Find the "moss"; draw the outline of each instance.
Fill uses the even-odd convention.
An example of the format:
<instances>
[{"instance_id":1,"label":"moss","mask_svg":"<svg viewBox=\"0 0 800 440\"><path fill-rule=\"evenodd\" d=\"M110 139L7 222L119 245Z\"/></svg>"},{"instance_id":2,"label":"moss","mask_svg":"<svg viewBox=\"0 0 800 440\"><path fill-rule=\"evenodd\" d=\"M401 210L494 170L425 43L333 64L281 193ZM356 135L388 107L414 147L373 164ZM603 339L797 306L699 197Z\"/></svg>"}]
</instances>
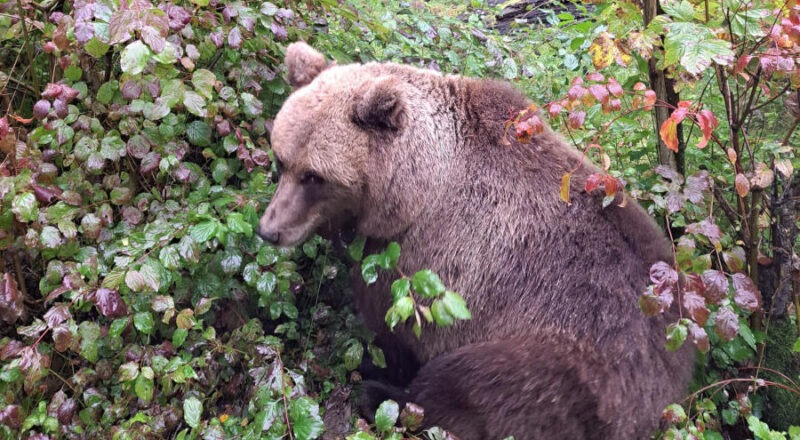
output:
<instances>
[{"instance_id":1,"label":"moss","mask_svg":"<svg viewBox=\"0 0 800 440\"><path fill-rule=\"evenodd\" d=\"M797 326L788 318L773 324L769 331L766 352L765 365L770 368L779 371L796 382L800 382L800 354L792 352L792 347L798 337ZM768 387L766 394L766 410L763 418L773 429L786 431L790 425L800 426L800 397L796 394L777 387ZM775 374L765 373L763 378L780 383L786 383L786 380Z\"/></svg>"}]
</instances>

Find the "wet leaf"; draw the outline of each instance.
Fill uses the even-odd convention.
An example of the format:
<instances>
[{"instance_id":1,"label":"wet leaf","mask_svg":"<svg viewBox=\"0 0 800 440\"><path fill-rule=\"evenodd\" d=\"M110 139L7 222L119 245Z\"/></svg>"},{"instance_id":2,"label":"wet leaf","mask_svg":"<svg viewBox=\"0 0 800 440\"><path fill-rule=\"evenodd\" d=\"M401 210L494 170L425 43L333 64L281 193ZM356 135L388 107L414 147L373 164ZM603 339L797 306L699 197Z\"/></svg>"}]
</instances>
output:
<instances>
[{"instance_id":1,"label":"wet leaf","mask_svg":"<svg viewBox=\"0 0 800 440\"><path fill-rule=\"evenodd\" d=\"M738 173L735 178L735 186L737 194L741 197L745 197L749 193L750 189L750 183L746 176L742 173Z\"/></svg>"},{"instance_id":2,"label":"wet leaf","mask_svg":"<svg viewBox=\"0 0 800 440\"><path fill-rule=\"evenodd\" d=\"M133 75L136 75L142 72L146 66L152 55L151 51L145 44L138 40L135 40L123 49L120 61L120 66L123 72Z\"/></svg>"},{"instance_id":3,"label":"wet leaf","mask_svg":"<svg viewBox=\"0 0 800 440\"><path fill-rule=\"evenodd\" d=\"M197 428L200 424L201 417L203 412L203 405L201 401L194 396L190 396L184 400L183 407L184 419L189 426L193 428Z\"/></svg>"},{"instance_id":4,"label":"wet leaf","mask_svg":"<svg viewBox=\"0 0 800 440\"><path fill-rule=\"evenodd\" d=\"M376 428L381 432L386 433L392 430L399 416L399 405L394 400L388 400L381 403L378 408L375 415L375 420Z\"/></svg>"},{"instance_id":5,"label":"wet leaf","mask_svg":"<svg viewBox=\"0 0 800 440\"><path fill-rule=\"evenodd\" d=\"M734 273L732 277L734 293L734 301L741 309L750 312L754 312L760 309L761 305L761 295L758 289L750 278L746 274L740 273Z\"/></svg>"},{"instance_id":6,"label":"wet leaf","mask_svg":"<svg viewBox=\"0 0 800 440\"><path fill-rule=\"evenodd\" d=\"M431 298L440 295L445 292L445 287L438 275L430 270L427 269L416 272L413 276L411 281L414 291L421 296L425 298Z\"/></svg>"},{"instance_id":7,"label":"wet leaf","mask_svg":"<svg viewBox=\"0 0 800 440\"><path fill-rule=\"evenodd\" d=\"M291 401L289 405L289 418L291 422L294 435L297 440L310 440L318 438L322 434L324 426L321 418L319 414L319 408L318 404L308 397L303 396Z\"/></svg>"},{"instance_id":8,"label":"wet leaf","mask_svg":"<svg viewBox=\"0 0 800 440\"><path fill-rule=\"evenodd\" d=\"M666 335L666 348L670 351L677 351L684 343L686 339L688 334L688 330L686 326L680 323L672 323L667 326Z\"/></svg>"},{"instance_id":9,"label":"wet leaf","mask_svg":"<svg viewBox=\"0 0 800 440\"><path fill-rule=\"evenodd\" d=\"M718 336L724 341L732 340L737 335L739 328L739 322L738 317L734 311L728 306L721 306L715 317L715 330Z\"/></svg>"},{"instance_id":10,"label":"wet leaf","mask_svg":"<svg viewBox=\"0 0 800 440\"><path fill-rule=\"evenodd\" d=\"M702 279L705 286L704 294L709 303L716 304L720 304L723 299L727 298L729 285L728 279L724 273L716 270L705 270L702 275Z\"/></svg>"},{"instance_id":11,"label":"wet leaf","mask_svg":"<svg viewBox=\"0 0 800 440\"><path fill-rule=\"evenodd\" d=\"M705 298L696 292L691 290L687 290L683 292L683 304L690 318L701 326L704 326L709 316L710 312L705 303Z\"/></svg>"}]
</instances>

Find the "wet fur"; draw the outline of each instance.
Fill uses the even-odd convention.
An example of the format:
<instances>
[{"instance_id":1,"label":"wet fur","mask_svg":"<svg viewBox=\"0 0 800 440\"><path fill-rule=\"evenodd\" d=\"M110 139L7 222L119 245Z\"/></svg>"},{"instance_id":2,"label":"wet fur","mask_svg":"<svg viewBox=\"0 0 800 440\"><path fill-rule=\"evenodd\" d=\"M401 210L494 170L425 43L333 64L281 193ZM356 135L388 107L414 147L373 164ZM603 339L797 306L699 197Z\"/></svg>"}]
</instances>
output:
<instances>
[{"instance_id":1,"label":"wet fur","mask_svg":"<svg viewBox=\"0 0 800 440\"><path fill-rule=\"evenodd\" d=\"M682 397L691 376L693 353L689 348L670 354L664 348L665 317L645 318L636 301L646 287L650 264L672 258L664 236L638 203L601 208L602 195L585 193L581 185L597 168L587 163L572 176L571 204L560 201L558 191L562 175L577 165L581 155L550 129L527 144L502 145L503 123L512 112L528 107L529 101L506 83L449 76L397 64L372 64L329 67L290 97L276 119L273 144L276 153L303 167L311 167L352 195L338 198L343 215L355 217L358 232L369 237L373 247L394 239L401 245L400 269L408 275L426 267L438 272L446 285L464 296L474 318L444 329L426 325L419 340L408 325L389 332L383 319L390 302L389 287L396 275L383 273L376 284L367 287L356 274L353 283L358 310L385 352L389 369L380 382L366 382L362 407L369 413L383 396L417 403L425 408L425 424L447 427L462 439L500 439L513 434L517 440L545 438L646 438L656 429L663 406ZM290 78L310 74L290 72ZM314 50L304 45L295 51Z\"/></svg>"}]
</instances>

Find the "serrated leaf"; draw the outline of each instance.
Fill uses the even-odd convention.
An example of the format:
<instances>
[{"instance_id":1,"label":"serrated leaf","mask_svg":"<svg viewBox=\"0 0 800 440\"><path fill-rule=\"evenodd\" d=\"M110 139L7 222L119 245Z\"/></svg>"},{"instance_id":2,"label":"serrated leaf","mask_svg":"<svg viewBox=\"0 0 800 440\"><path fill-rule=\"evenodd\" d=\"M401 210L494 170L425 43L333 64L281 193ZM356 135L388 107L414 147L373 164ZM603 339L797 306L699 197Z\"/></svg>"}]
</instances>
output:
<instances>
[{"instance_id":1,"label":"serrated leaf","mask_svg":"<svg viewBox=\"0 0 800 440\"><path fill-rule=\"evenodd\" d=\"M186 132L189 142L194 145L201 147L205 147L211 144L212 131L209 125L203 121L194 121L187 125ZM194 92L186 92L186 96L192 93Z\"/></svg>"},{"instance_id":2,"label":"serrated leaf","mask_svg":"<svg viewBox=\"0 0 800 440\"><path fill-rule=\"evenodd\" d=\"M324 426L322 419L319 414L319 405L307 396L303 396L291 401L289 408L289 416L294 434L296 440L312 440L317 438L322 434Z\"/></svg>"},{"instance_id":3,"label":"serrated leaf","mask_svg":"<svg viewBox=\"0 0 800 440\"><path fill-rule=\"evenodd\" d=\"M206 108L206 100L199 94L192 91L185 91L183 94L183 103L187 110L192 114L199 117L206 117L208 114ZM190 140L194 144L200 146L207 146L210 141L204 141L204 145L197 144ZM210 126L208 129L208 138L210 138ZM207 128L208 124L202 123L205 124ZM187 129L187 135L188 133L188 127ZM189 136L193 136L190 133Z\"/></svg>"},{"instance_id":4,"label":"serrated leaf","mask_svg":"<svg viewBox=\"0 0 800 440\"><path fill-rule=\"evenodd\" d=\"M686 339L688 335L688 330L686 326L680 323L673 323L668 325L666 331L667 335L666 348L670 351L676 351L682 346Z\"/></svg>"},{"instance_id":5,"label":"serrated leaf","mask_svg":"<svg viewBox=\"0 0 800 440\"><path fill-rule=\"evenodd\" d=\"M417 272L413 275L411 282L415 292L425 298L432 298L444 293L445 287L438 275L429 269L425 269Z\"/></svg>"},{"instance_id":6,"label":"serrated leaf","mask_svg":"<svg viewBox=\"0 0 800 440\"><path fill-rule=\"evenodd\" d=\"M738 307L749 312L756 312L761 306L761 295L758 289L750 278L746 274L740 273L732 274L732 282L734 290L734 300Z\"/></svg>"},{"instance_id":7,"label":"serrated leaf","mask_svg":"<svg viewBox=\"0 0 800 440\"><path fill-rule=\"evenodd\" d=\"M149 312L139 312L134 315L134 325L137 330L142 333L148 335L152 334L154 327L154 320L152 314Z\"/></svg>"},{"instance_id":8,"label":"serrated leaf","mask_svg":"<svg viewBox=\"0 0 800 440\"><path fill-rule=\"evenodd\" d=\"M131 381L135 379L139 376L139 367L137 362L132 361L122 364L118 369L118 382L124 382Z\"/></svg>"},{"instance_id":9,"label":"serrated leaf","mask_svg":"<svg viewBox=\"0 0 800 440\"><path fill-rule=\"evenodd\" d=\"M194 396L190 396L184 400L183 408L184 414L184 419L189 426L193 428L199 427L202 414L203 410L203 405L201 401Z\"/></svg>"},{"instance_id":10,"label":"serrated leaf","mask_svg":"<svg viewBox=\"0 0 800 440\"><path fill-rule=\"evenodd\" d=\"M407 296L410 291L411 283L408 278L401 278L394 281L391 286L391 290L393 301L396 302L403 297Z\"/></svg>"},{"instance_id":11,"label":"serrated leaf","mask_svg":"<svg viewBox=\"0 0 800 440\"><path fill-rule=\"evenodd\" d=\"M245 220L243 214L237 212L229 213L226 219L226 223L228 227L231 232L244 234L247 238L251 238L253 234L253 228L251 224Z\"/></svg>"},{"instance_id":12,"label":"serrated leaf","mask_svg":"<svg viewBox=\"0 0 800 440\"><path fill-rule=\"evenodd\" d=\"M715 330L718 336L724 341L729 341L736 337L739 330L739 322L738 317L734 311L728 306L721 306L715 317Z\"/></svg>"},{"instance_id":13,"label":"serrated leaf","mask_svg":"<svg viewBox=\"0 0 800 440\"><path fill-rule=\"evenodd\" d=\"M88 321L83 321L78 328L78 333L80 337L80 354L91 363L97 362L99 355L98 343L101 339L101 330L98 324Z\"/></svg>"},{"instance_id":14,"label":"serrated leaf","mask_svg":"<svg viewBox=\"0 0 800 440\"><path fill-rule=\"evenodd\" d=\"M152 400L154 388L154 382L152 378L147 378L144 374L140 373L136 380L134 385L134 389L135 393L138 398L148 402Z\"/></svg>"},{"instance_id":15,"label":"serrated leaf","mask_svg":"<svg viewBox=\"0 0 800 440\"><path fill-rule=\"evenodd\" d=\"M456 319L465 320L471 319L471 314L467 307L465 300L461 296L454 292L450 291L446 291L441 301L448 312L452 316Z\"/></svg>"},{"instance_id":16,"label":"serrated leaf","mask_svg":"<svg viewBox=\"0 0 800 440\"><path fill-rule=\"evenodd\" d=\"M409 296L405 296L396 301L392 307L398 315L402 323L409 318L414 312L414 307L413 300Z\"/></svg>"},{"instance_id":17,"label":"serrated leaf","mask_svg":"<svg viewBox=\"0 0 800 440\"><path fill-rule=\"evenodd\" d=\"M110 47L109 45L102 41L97 38L91 38L84 46L84 48L92 57L96 58L100 58L106 54Z\"/></svg>"},{"instance_id":18,"label":"serrated leaf","mask_svg":"<svg viewBox=\"0 0 800 440\"><path fill-rule=\"evenodd\" d=\"M430 309L432 316L436 325L441 327L445 327L453 325L455 321L453 317L440 299L436 299L432 304Z\"/></svg>"},{"instance_id":19,"label":"serrated leaf","mask_svg":"<svg viewBox=\"0 0 800 440\"><path fill-rule=\"evenodd\" d=\"M132 75L136 75L142 72L146 66L152 55L151 51L143 42L136 40L125 47L122 52L120 62L120 66L123 72Z\"/></svg>"},{"instance_id":20,"label":"serrated leaf","mask_svg":"<svg viewBox=\"0 0 800 440\"><path fill-rule=\"evenodd\" d=\"M375 415L375 423L376 427L380 432L387 433L392 430L399 416L399 405L394 400L388 400L381 403L378 408Z\"/></svg>"},{"instance_id":21,"label":"serrated leaf","mask_svg":"<svg viewBox=\"0 0 800 440\"><path fill-rule=\"evenodd\" d=\"M216 235L219 224L216 220L207 220L201 222L194 225L190 228L189 233L191 237L195 242L200 243L205 243Z\"/></svg>"},{"instance_id":22,"label":"serrated leaf","mask_svg":"<svg viewBox=\"0 0 800 440\"><path fill-rule=\"evenodd\" d=\"M12 206L11 210L17 217L18 221L25 223L37 220L39 211L38 207L38 203L34 194L29 192L26 192L16 195L12 201Z\"/></svg>"},{"instance_id":23,"label":"serrated leaf","mask_svg":"<svg viewBox=\"0 0 800 440\"><path fill-rule=\"evenodd\" d=\"M349 370L355 370L359 366L362 361L363 355L363 347L361 343L357 341L352 341L347 347L343 356L345 367Z\"/></svg>"}]
</instances>

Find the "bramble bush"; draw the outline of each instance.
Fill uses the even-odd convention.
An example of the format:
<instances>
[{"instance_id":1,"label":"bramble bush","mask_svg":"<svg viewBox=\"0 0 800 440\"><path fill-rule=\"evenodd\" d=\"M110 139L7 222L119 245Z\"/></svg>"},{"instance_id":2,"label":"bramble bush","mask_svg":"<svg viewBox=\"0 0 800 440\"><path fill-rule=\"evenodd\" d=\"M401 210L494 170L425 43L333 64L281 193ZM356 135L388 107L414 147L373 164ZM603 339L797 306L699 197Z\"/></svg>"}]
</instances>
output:
<instances>
[{"instance_id":1,"label":"bramble bush","mask_svg":"<svg viewBox=\"0 0 800 440\"><path fill-rule=\"evenodd\" d=\"M495 76L513 80L541 105L510 119L506 135L535 136L547 117L604 169L585 183L564 178L561 195L567 203L570 190L605 191L608 205L623 188L642 201L673 235L676 262L662 262L651 270L652 286L639 302L646 314L677 307L683 317L669 327L664 343L675 349L690 340L701 353L691 397L666 409L664 438L722 438L720 432L769 438L799 438L798 339L797 190L798 58L800 15L793 2L645 1L641 7L627 1L577 5L581 17L559 9L541 9L549 27L512 26L506 35L491 30L494 11L478 0L469 4L315 0L299 3L199 0L59 1L0 0L0 366L0 430L3 438L318 438L323 430L357 439L408 437L424 415L421 410L384 402L373 427L356 421L348 399L361 361L382 364L382 355L348 309L345 251L317 237L295 249L276 249L262 242L253 231L276 186L269 148L270 121L291 89L284 81L283 50L290 41L305 40L341 62L391 60L475 76ZM431 273L399 274L386 324L391 326L410 318L420 331L425 323L447 324L470 317L466 305ZM368 282L378 269L395 269L399 248L364 257L356 242L349 253ZM430 310L417 301L417 296L437 298ZM446 433L432 429L428 438L446 438Z\"/></svg>"}]
</instances>

